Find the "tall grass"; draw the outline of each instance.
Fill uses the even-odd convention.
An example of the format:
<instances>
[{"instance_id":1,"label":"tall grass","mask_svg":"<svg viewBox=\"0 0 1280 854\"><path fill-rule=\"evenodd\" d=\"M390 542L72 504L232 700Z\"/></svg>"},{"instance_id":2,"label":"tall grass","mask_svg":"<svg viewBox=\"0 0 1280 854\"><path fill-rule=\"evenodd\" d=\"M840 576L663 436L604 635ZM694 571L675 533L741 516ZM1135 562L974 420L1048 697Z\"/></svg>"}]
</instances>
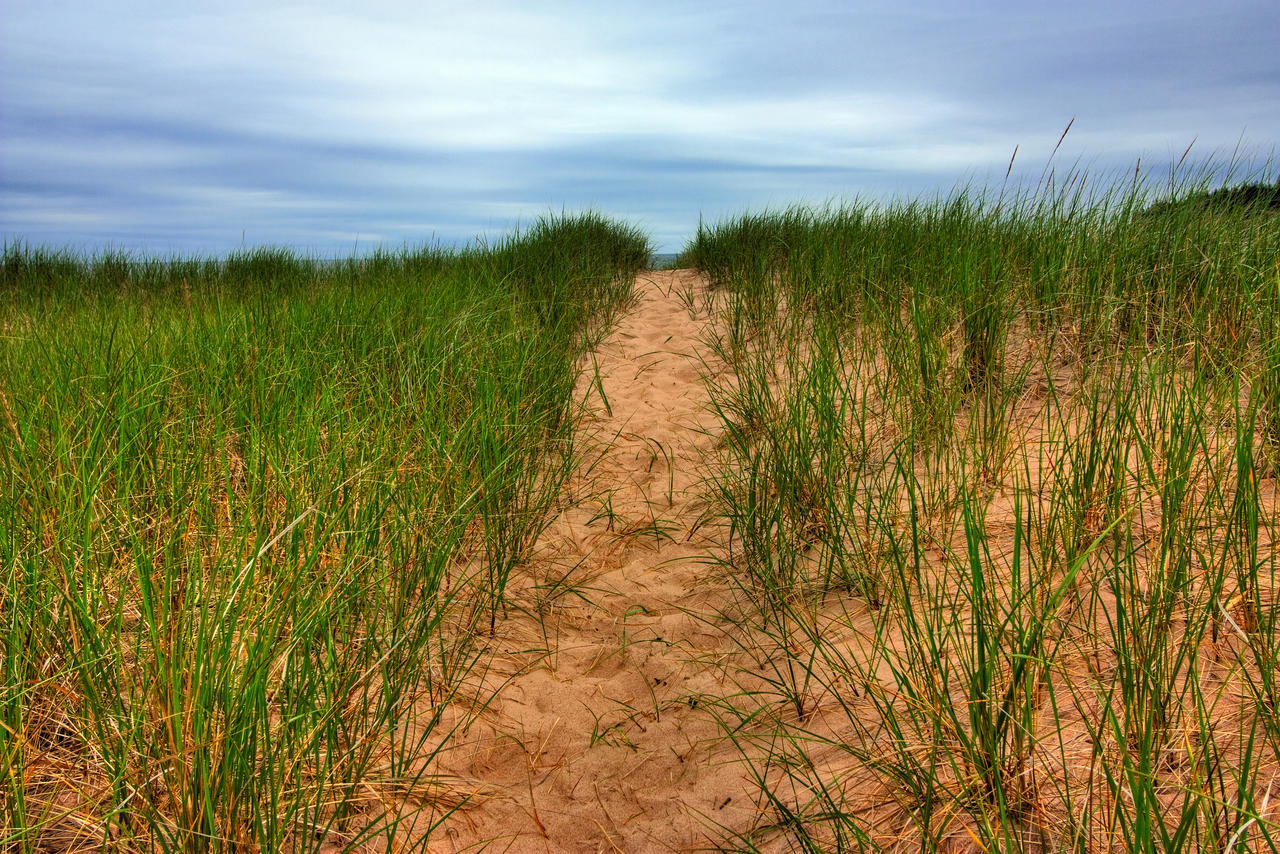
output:
<instances>
[{"instance_id":1,"label":"tall grass","mask_svg":"<svg viewBox=\"0 0 1280 854\"><path fill-rule=\"evenodd\" d=\"M760 702L725 721L759 782L762 819L741 848L778 835L794 850L1277 850L1274 784L1280 771L1280 710L1275 701L1276 340L1280 223L1265 192L1211 194L1204 177L1176 178L1170 189L1124 180L1097 189L1076 173L1064 182L995 197L965 191L938 201L757 213L702 228L685 255L728 293L716 353L734 369L711 389L727 437L713 487L734 542L725 558L742 596L741 647L757 652L744 679Z\"/></svg>"},{"instance_id":2,"label":"tall grass","mask_svg":"<svg viewBox=\"0 0 1280 854\"><path fill-rule=\"evenodd\" d=\"M571 395L578 357L626 299L650 248L637 232L593 214L544 220L490 249L383 252L332 264L266 248L222 258L157 260L107 253L90 259L11 244L0 262L0 669L0 849L299 851L425 848L431 827L469 791L434 774L432 760L461 718L447 710L478 654L468 641L479 619L501 613L504 586L542 524L573 452Z\"/></svg>"}]
</instances>

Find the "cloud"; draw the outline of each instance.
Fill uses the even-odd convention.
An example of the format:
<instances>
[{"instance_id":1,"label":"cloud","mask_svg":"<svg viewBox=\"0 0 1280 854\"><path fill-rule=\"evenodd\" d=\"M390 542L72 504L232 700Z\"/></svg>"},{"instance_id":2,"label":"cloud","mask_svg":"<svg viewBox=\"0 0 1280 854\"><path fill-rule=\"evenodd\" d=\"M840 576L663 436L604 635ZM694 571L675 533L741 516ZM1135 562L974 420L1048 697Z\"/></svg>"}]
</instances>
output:
<instances>
[{"instance_id":1,"label":"cloud","mask_svg":"<svg viewBox=\"0 0 1280 854\"><path fill-rule=\"evenodd\" d=\"M354 14L344 4L270 5L236 2L202 10L150 0L122 9L23 0L7 4L0 45L0 231L37 242L220 251L244 239L341 252L357 231L364 241L466 240L550 210L590 206L638 220L671 249L705 216L796 200L945 191L960 180L1002 173L1015 146L1028 175L1042 168L1068 119L1077 122L1058 157L1119 168L1143 158L1175 158L1194 137L1199 151L1229 150L1240 140L1266 154L1280 132L1280 75L1275 14L1265 3L1085 3L1059 8L1007 3L984 5L796 2L785 7L752 1L697 7L658 1L641 4L375 3Z\"/></svg>"}]
</instances>

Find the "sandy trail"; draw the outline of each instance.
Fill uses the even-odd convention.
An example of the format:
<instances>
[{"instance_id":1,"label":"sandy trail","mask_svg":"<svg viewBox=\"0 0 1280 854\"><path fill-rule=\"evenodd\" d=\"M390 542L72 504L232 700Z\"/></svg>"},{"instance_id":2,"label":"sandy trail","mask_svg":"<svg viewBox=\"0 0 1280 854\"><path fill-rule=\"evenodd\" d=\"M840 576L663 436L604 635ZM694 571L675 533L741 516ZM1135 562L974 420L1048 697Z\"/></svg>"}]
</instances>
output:
<instances>
[{"instance_id":1,"label":"sandy trail","mask_svg":"<svg viewBox=\"0 0 1280 854\"><path fill-rule=\"evenodd\" d=\"M753 788L708 709L736 690L725 664L733 653L715 621L725 597L709 559L721 547L717 525L701 524L708 509L700 494L717 429L704 382L705 283L690 271L642 273L637 282L638 301L594 354L600 380L588 369L578 393L591 396L597 412L583 426L582 438L598 449L572 483L570 501L537 543L526 586L514 596L523 607L500 624L487 685L507 680L490 705L444 758L444 770L485 783L491 794L453 815L432 837L433 850L630 852L702 849L724 838L727 829L746 830L754 817Z\"/></svg>"}]
</instances>

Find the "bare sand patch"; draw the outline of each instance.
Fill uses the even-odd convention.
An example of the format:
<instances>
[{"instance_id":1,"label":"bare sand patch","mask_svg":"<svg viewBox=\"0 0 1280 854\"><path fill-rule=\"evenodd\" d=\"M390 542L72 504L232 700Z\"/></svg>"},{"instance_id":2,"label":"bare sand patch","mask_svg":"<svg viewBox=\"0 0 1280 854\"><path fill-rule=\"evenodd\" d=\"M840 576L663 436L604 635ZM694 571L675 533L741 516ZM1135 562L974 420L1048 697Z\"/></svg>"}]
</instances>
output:
<instances>
[{"instance_id":1,"label":"bare sand patch","mask_svg":"<svg viewBox=\"0 0 1280 854\"><path fill-rule=\"evenodd\" d=\"M579 429L588 462L572 479L565 507L540 538L509 615L489 642L494 657L484 682L497 690L491 702L442 758L442 771L480 783L487 795L448 817L431 839L436 850L655 851L705 848L729 833L749 829L755 818L754 785L710 710L738 692L735 669L725 666L734 653L716 619L728 596L713 566L723 533L709 520L701 486L718 430L703 376L708 364L703 337L710 319L703 280L689 270L641 274L636 304L595 352L577 390L595 409Z\"/></svg>"}]
</instances>

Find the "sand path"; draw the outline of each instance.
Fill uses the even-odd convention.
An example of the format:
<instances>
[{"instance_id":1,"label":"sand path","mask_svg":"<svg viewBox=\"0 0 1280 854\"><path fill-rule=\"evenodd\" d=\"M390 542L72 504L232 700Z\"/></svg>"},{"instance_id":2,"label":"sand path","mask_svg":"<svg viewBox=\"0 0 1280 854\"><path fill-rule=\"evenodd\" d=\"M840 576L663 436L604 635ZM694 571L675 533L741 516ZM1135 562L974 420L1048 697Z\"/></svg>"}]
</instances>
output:
<instances>
[{"instance_id":1,"label":"sand path","mask_svg":"<svg viewBox=\"0 0 1280 854\"><path fill-rule=\"evenodd\" d=\"M432 836L433 850L620 852L687 850L711 846L730 829L745 830L753 819L752 787L709 709L736 690L725 665L732 653L714 618L725 597L710 561L723 534L705 519L702 485L716 431L703 380L707 311L704 283L690 271L642 273L637 282L638 300L594 354L600 381L589 367L578 391L597 405L579 434L595 451L571 484L571 500L540 539L523 588L513 598L523 606L500 624L487 684L507 680L483 714L445 758L445 770L484 783L489 794L455 814Z\"/></svg>"}]
</instances>

